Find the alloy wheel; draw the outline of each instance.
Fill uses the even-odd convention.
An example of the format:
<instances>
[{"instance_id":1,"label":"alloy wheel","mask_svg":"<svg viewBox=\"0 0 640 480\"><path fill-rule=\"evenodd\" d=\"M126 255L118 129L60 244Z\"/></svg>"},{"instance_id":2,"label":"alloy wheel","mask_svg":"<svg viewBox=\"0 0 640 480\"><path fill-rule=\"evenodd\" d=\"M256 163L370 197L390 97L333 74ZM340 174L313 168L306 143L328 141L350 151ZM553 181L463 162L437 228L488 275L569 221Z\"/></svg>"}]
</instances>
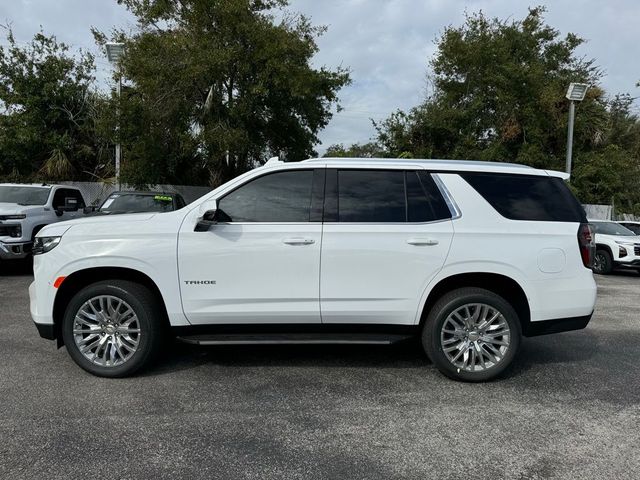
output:
<instances>
[{"instance_id":1,"label":"alloy wheel","mask_svg":"<svg viewBox=\"0 0 640 480\"><path fill-rule=\"evenodd\" d=\"M597 273L602 272L604 269L606 262L606 260L603 253L598 252L595 256L593 266L593 270Z\"/></svg>"},{"instance_id":2,"label":"alloy wheel","mask_svg":"<svg viewBox=\"0 0 640 480\"><path fill-rule=\"evenodd\" d=\"M81 306L75 316L73 324L73 336L75 344L82 355L94 364L106 367L115 367L127 362L136 352L140 343L141 333L140 323L136 314L130 305L122 299L111 295L99 295L89 299Z\"/></svg>"},{"instance_id":3,"label":"alloy wheel","mask_svg":"<svg viewBox=\"0 0 640 480\"><path fill-rule=\"evenodd\" d=\"M480 303L462 305L448 315L442 325L440 337L441 348L449 362L459 369L472 372L486 371L499 363L504 357L510 347L511 339L511 333L508 323L502 313L494 307Z\"/></svg>"}]
</instances>

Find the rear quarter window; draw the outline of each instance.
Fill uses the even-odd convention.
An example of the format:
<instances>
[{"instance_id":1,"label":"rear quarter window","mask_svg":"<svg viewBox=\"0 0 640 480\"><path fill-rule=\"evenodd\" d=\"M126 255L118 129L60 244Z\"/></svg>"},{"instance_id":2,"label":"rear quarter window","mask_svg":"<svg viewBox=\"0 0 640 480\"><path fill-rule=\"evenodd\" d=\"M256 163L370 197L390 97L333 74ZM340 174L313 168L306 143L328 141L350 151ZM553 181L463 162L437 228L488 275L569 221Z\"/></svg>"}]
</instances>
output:
<instances>
[{"instance_id":1,"label":"rear quarter window","mask_svg":"<svg viewBox=\"0 0 640 480\"><path fill-rule=\"evenodd\" d=\"M585 222L586 218L584 210L562 179L555 177L512 174L477 173L462 173L461 176L497 211L504 217L514 220L537 221L575 222Z\"/></svg>"}]
</instances>

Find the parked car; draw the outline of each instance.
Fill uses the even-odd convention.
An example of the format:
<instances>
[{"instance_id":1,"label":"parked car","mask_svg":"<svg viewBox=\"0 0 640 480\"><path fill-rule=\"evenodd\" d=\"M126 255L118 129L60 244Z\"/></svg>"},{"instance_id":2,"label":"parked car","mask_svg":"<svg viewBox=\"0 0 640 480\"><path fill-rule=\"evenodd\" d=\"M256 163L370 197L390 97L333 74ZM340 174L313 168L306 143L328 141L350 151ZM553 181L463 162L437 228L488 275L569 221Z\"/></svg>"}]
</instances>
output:
<instances>
[{"instance_id":1,"label":"parked car","mask_svg":"<svg viewBox=\"0 0 640 480\"><path fill-rule=\"evenodd\" d=\"M619 223L623 226L630 230L636 235L640 235L640 222L632 221L621 221L617 223Z\"/></svg>"},{"instance_id":2,"label":"parked car","mask_svg":"<svg viewBox=\"0 0 640 480\"><path fill-rule=\"evenodd\" d=\"M31 184L7 184L0 184L0 260L15 260L27 257L31 252L35 236L44 226L81 216L85 203L81 192L75 188L63 185Z\"/></svg>"},{"instance_id":3,"label":"parked car","mask_svg":"<svg viewBox=\"0 0 640 480\"><path fill-rule=\"evenodd\" d=\"M200 344L387 344L418 336L428 356L442 373L457 380L482 381L495 377L512 362L523 337L585 328L593 313L597 288L590 268L595 248L583 209L565 185L566 174L516 165L458 161L346 159L320 159L287 164L274 160L223 185L183 209L159 215L151 213L90 218L46 227L39 233L34 282L30 287L31 314L41 336L65 345L76 364L97 376L118 377L132 374L162 352L162 341L171 333L183 341Z\"/></svg>"},{"instance_id":4,"label":"parked car","mask_svg":"<svg viewBox=\"0 0 640 480\"><path fill-rule=\"evenodd\" d=\"M613 269L618 267L629 268L640 270L640 239L635 233L619 223L611 221L601 220L588 220L594 229L595 233L596 253L593 268L594 272L600 274L609 274Z\"/></svg>"},{"instance_id":5,"label":"parked car","mask_svg":"<svg viewBox=\"0 0 640 480\"><path fill-rule=\"evenodd\" d=\"M92 213L95 215L104 215L149 212L167 212L182 209L186 204L182 196L177 193L155 192L129 191L118 191L109 195L100 206Z\"/></svg>"}]
</instances>

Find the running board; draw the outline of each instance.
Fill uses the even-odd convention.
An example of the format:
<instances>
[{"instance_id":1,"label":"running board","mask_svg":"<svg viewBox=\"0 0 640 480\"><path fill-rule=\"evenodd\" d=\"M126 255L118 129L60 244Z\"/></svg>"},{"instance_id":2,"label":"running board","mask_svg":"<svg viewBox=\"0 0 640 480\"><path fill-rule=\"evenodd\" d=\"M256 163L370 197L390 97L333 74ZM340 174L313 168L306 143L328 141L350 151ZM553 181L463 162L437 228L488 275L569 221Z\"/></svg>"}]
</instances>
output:
<instances>
[{"instance_id":1,"label":"running board","mask_svg":"<svg viewBox=\"0 0 640 480\"><path fill-rule=\"evenodd\" d=\"M186 343L201 345L269 345L292 344L314 344L318 345L331 344L356 344L379 345L390 345L413 337L411 335L389 334L329 333L325 334L321 333L310 334L298 333L262 333L260 334L212 334L185 336L178 336L177 339Z\"/></svg>"}]
</instances>

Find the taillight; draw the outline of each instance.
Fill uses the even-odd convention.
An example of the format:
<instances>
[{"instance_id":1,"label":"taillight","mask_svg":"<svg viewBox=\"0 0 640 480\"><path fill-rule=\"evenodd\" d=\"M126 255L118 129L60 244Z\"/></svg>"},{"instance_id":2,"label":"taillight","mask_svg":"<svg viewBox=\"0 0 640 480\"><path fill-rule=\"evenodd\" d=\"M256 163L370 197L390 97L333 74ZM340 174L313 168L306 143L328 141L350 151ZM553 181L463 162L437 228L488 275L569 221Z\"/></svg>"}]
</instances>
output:
<instances>
[{"instance_id":1,"label":"taillight","mask_svg":"<svg viewBox=\"0 0 640 480\"><path fill-rule=\"evenodd\" d=\"M580 224L577 237L581 256L583 263L586 268L592 268L596 248L595 247L594 235L590 225L585 223Z\"/></svg>"}]
</instances>

